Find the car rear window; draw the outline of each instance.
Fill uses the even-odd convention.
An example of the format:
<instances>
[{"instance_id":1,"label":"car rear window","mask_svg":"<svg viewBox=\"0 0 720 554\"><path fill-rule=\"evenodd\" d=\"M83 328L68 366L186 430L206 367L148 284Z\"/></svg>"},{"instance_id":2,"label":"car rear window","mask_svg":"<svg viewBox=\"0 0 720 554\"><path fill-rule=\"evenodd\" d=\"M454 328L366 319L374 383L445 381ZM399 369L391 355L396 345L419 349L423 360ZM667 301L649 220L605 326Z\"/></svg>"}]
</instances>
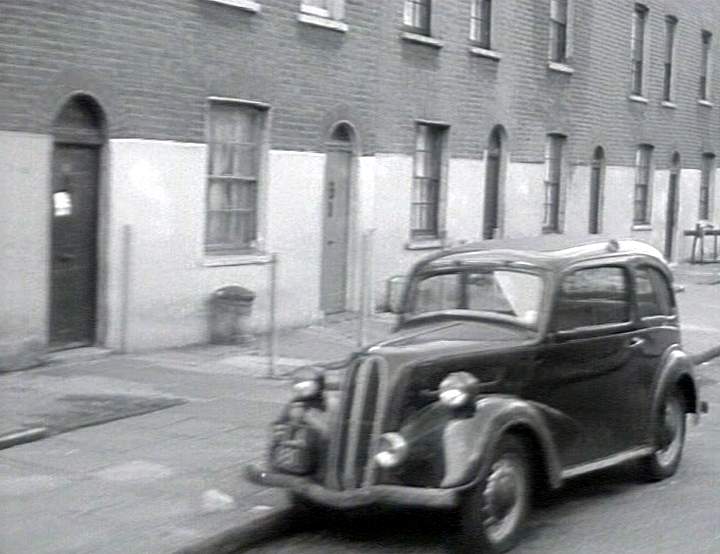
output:
<instances>
[{"instance_id":1,"label":"car rear window","mask_svg":"<svg viewBox=\"0 0 720 554\"><path fill-rule=\"evenodd\" d=\"M640 317L649 317L659 315L673 315L673 310L672 295L670 291L668 282L662 274L656 269L651 267L646 266L637 268L635 273L636 279L636 294L639 312Z\"/></svg>"},{"instance_id":2,"label":"car rear window","mask_svg":"<svg viewBox=\"0 0 720 554\"><path fill-rule=\"evenodd\" d=\"M555 313L555 330L568 330L576 328L627 322L630 318L630 300L627 271L623 268L615 266L604 266L577 270L565 276L562 282L557 307Z\"/></svg>"}]
</instances>

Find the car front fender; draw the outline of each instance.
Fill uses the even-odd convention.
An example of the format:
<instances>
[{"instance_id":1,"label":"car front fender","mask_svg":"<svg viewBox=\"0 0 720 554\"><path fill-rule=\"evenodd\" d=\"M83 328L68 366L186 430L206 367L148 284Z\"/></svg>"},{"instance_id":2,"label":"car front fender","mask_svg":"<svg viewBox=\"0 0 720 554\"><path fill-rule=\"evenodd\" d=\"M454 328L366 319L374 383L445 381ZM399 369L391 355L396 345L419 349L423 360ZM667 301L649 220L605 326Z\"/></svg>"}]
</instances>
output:
<instances>
[{"instance_id":1,"label":"car front fender","mask_svg":"<svg viewBox=\"0 0 720 554\"><path fill-rule=\"evenodd\" d=\"M548 417L542 407L534 403L512 396L493 395L478 398L473 417L452 420L446 425L443 435L445 463L445 475L440 487L456 487L471 486L488 471L491 460L490 454L504 433L517 433L531 441L538 457L542 462L548 483L553 489L561 484L561 468L556 446L549 428Z\"/></svg>"}]
</instances>

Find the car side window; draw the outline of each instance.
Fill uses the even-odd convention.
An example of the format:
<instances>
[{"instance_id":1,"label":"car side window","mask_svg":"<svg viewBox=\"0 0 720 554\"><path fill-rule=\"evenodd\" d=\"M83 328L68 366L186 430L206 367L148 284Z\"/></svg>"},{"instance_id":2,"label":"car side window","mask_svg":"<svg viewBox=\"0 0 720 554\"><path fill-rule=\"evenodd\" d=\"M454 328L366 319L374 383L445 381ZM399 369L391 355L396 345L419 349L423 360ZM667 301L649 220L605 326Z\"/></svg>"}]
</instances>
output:
<instances>
[{"instance_id":1,"label":"car side window","mask_svg":"<svg viewBox=\"0 0 720 554\"><path fill-rule=\"evenodd\" d=\"M648 317L660 315L673 315L673 308L672 295L666 279L657 269L646 266L636 268L636 294L639 312L640 317Z\"/></svg>"},{"instance_id":2,"label":"car side window","mask_svg":"<svg viewBox=\"0 0 720 554\"><path fill-rule=\"evenodd\" d=\"M557 306L555 312L554 330L568 330L576 328L627 322L630 321L630 303L627 270L616 266L604 266L578 270L565 276L561 284Z\"/></svg>"}]
</instances>

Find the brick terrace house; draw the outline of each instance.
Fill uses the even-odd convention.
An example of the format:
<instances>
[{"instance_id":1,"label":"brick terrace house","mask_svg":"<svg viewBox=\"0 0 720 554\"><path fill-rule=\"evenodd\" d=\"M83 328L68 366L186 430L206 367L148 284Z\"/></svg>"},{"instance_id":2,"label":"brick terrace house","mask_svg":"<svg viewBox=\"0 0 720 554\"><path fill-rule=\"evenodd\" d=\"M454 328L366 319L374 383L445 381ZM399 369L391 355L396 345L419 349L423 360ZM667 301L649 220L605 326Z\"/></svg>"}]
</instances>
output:
<instances>
[{"instance_id":1,"label":"brick terrace house","mask_svg":"<svg viewBox=\"0 0 720 554\"><path fill-rule=\"evenodd\" d=\"M359 309L362 263L362 233L375 228L372 275L377 303L383 303L387 279L427 252L455 242L553 233L630 235L651 242L676 261L690 254L682 230L705 218L720 224L720 196L714 184L715 156L720 146L720 64L716 63L720 7L715 0L407 0L162 0L151 3L101 0L6 0L0 4L0 253L0 368L27 366L49 350L92 344L131 351L201 342L207 340L207 300L213 289L238 282L257 293L252 324L257 332L267 327L269 253L278 253L279 325L302 325L329 313Z\"/></svg>"}]
</instances>

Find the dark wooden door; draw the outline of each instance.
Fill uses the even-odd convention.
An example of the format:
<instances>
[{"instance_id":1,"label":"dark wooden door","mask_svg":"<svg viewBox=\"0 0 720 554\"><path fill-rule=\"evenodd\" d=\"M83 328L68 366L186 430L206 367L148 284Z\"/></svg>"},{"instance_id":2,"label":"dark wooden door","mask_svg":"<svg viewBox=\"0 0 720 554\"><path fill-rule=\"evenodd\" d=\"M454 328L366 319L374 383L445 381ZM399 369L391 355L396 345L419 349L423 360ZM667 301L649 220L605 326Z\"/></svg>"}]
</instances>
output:
<instances>
[{"instance_id":1,"label":"dark wooden door","mask_svg":"<svg viewBox=\"0 0 720 554\"><path fill-rule=\"evenodd\" d=\"M676 225L677 213L677 199L678 173L674 171L670 173L668 192L666 218L665 241L664 255L667 260L672 260L673 246Z\"/></svg>"},{"instance_id":2,"label":"dark wooden door","mask_svg":"<svg viewBox=\"0 0 720 554\"><path fill-rule=\"evenodd\" d=\"M499 141L496 145L492 145L488 152L486 175L485 207L484 214L483 239L487 240L496 238L498 225L499 195L499 185L501 161L501 153Z\"/></svg>"},{"instance_id":3,"label":"dark wooden door","mask_svg":"<svg viewBox=\"0 0 720 554\"><path fill-rule=\"evenodd\" d=\"M327 160L325 195L323 209L323 240L321 290L321 309L326 313L337 313L345 310L347 272L349 199L352 153L348 151L328 151Z\"/></svg>"},{"instance_id":4,"label":"dark wooden door","mask_svg":"<svg viewBox=\"0 0 720 554\"><path fill-rule=\"evenodd\" d=\"M593 163L591 167L590 196L589 234L598 234L600 231L600 204L601 182L601 174L602 168L600 162L596 160Z\"/></svg>"},{"instance_id":5,"label":"dark wooden door","mask_svg":"<svg viewBox=\"0 0 720 554\"><path fill-rule=\"evenodd\" d=\"M64 144L55 144L53 164L51 210L52 225L50 324L50 346L57 348L70 347L92 344L95 340L96 302L96 249L98 170L99 152L96 146Z\"/></svg>"}]
</instances>

